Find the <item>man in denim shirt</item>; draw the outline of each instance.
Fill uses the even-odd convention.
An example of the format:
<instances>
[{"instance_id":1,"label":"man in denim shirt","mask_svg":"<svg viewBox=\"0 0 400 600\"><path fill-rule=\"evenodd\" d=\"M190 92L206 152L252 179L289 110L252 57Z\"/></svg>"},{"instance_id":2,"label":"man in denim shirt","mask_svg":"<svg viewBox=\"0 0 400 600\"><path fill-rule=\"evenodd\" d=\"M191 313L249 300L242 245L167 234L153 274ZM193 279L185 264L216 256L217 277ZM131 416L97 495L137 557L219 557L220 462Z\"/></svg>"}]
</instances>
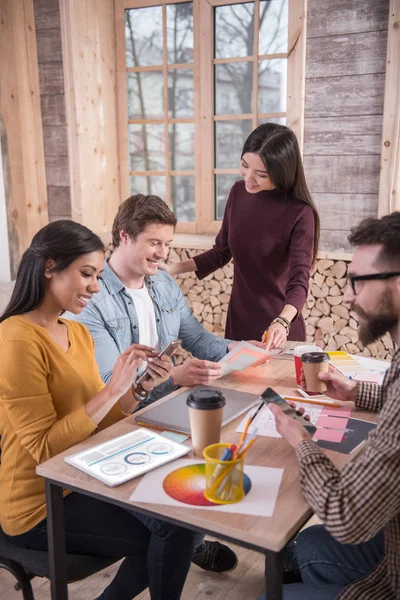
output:
<instances>
[{"instance_id":1,"label":"man in denim shirt","mask_svg":"<svg viewBox=\"0 0 400 600\"><path fill-rule=\"evenodd\" d=\"M217 362L236 344L207 332L190 310L181 290L172 277L158 268L159 263L166 259L177 221L167 205L158 197L138 194L129 198L120 207L114 220L112 232L114 250L110 260L105 262L99 293L89 300L87 306L79 316L70 315L88 327L94 340L96 357L103 381L108 382L119 354L126 350L132 343L141 343L161 350L172 340L181 339L183 347L197 358L187 358L182 365L173 368L171 377L148 394L145 381L141 384L134 384L133 394L144 403L151 402L184 385L210 384L222 375L222 369ZM202 536L200 545L195 550L193 562L205 569L220 572L230 571L237 566L237 557L228 547L218 542L203 542Z\"/></svg>"}]
</instances>

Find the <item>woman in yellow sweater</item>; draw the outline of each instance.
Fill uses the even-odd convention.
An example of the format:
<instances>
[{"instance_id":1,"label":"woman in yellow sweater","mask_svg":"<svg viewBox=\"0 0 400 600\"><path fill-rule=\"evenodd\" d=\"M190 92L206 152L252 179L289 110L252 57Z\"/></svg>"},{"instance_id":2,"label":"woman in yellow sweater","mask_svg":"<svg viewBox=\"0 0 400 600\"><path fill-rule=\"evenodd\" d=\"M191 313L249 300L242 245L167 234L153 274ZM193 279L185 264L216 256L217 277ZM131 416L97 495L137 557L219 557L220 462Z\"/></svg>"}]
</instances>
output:
<instances>
[{"instance_id":1,"label":"woman in yellow sweater","mask_svg":"<svg viewBox=\"0 0 400 600\"><path fill-rule=\"evenodd\" d=\"M6 535L16 544L39 550L47 550L47 529L44 482L35 472L37 465L130 414L138 403L132 388L138 366L150 357L151 379L145 384L148 391L170 376L171 364L168 358L156 359L151 348L134 344L118 358L110 383L105 386L100 377L94 354L94 344L88 330L80 323L59 318L65 309L78 315L97 291L104 260L104 249L100 238L84 226L71 221L57 221L46 226L36 234L21 261L14 290L10 302L0 320L0 429L2 453L0 471L0 524ZM64 506L67 552L126 557L113 580L100 596L101 600L130 600L149 587L152 600L179 600L190 564L193 547L193 533L82 495L65 490Z\"/></svg>"}]
</instances>

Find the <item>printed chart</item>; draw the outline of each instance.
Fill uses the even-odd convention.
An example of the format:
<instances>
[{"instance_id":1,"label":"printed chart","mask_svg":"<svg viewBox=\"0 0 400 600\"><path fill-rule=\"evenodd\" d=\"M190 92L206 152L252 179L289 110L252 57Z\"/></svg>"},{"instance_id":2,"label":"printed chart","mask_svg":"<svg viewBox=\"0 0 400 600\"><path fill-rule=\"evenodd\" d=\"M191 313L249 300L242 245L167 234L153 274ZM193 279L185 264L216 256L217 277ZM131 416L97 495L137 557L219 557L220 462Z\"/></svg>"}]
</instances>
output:
<instances>
[{"instance_id":1,"label":"printed chart","mask_svg":"<svg viewBox=\"0 0 400 600\"><path fill-rule=\"evenodd\" d=\"M189 505L202 506L219 506L216 504L206 499L204 495L205 487L205 463L199 463L182 467L173 471L166 476L163 482L163 489L173 499ZM244 485L245 495L251 490L251 482L249 477L244 473Z\"/></svg>"}]
</instances>

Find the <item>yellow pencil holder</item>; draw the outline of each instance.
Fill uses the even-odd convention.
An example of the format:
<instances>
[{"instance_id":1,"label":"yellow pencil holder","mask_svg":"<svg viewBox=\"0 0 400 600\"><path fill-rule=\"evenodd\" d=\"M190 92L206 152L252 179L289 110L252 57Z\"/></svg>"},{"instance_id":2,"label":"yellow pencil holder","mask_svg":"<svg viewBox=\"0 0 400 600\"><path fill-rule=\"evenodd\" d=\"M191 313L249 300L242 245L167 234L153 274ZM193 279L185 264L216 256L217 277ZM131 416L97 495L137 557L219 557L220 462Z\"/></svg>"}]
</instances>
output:
<instances>
[{"instance_id":1,"label":"yellow pencil holder","mask_svg":"<svg viewBox=\"0 0 400 600\"><path fill-rule=\"evenodd\" d=\"M205 469L206 473L206 488L204 494L209 501L220 504L230 504L238 502L245 496L243 480L244 468L244 461L243 457L235 460L222 460L221 458L225 450L230 447L230 444L219 443L207 446L203 452L206 463Z\"/></svg>"}]
</instances>

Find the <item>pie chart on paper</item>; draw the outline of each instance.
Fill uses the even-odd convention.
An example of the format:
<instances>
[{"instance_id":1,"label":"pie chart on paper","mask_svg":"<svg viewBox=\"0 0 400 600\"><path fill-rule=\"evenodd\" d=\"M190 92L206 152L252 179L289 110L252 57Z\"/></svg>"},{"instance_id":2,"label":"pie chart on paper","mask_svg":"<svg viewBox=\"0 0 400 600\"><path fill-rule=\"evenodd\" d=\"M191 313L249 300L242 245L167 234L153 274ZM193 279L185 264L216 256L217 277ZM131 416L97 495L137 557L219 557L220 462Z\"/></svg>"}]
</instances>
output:
<instances>
[{"instance_id":1,"label":"pie chart on paper","mask_svg":"<svg viewBox=\"0 0 400 600\"><path fill-rule=\"evenodd\" d=\"M204 497L205 485L205 463L200 463L181 467L170 473L166 476L163 482L163 489L173 499L186 504L197 506L221 506L208 500ZM246 494L251 490L251 482L248 476L244 473L244 489Z\"/></svg>"}]
</instances>

